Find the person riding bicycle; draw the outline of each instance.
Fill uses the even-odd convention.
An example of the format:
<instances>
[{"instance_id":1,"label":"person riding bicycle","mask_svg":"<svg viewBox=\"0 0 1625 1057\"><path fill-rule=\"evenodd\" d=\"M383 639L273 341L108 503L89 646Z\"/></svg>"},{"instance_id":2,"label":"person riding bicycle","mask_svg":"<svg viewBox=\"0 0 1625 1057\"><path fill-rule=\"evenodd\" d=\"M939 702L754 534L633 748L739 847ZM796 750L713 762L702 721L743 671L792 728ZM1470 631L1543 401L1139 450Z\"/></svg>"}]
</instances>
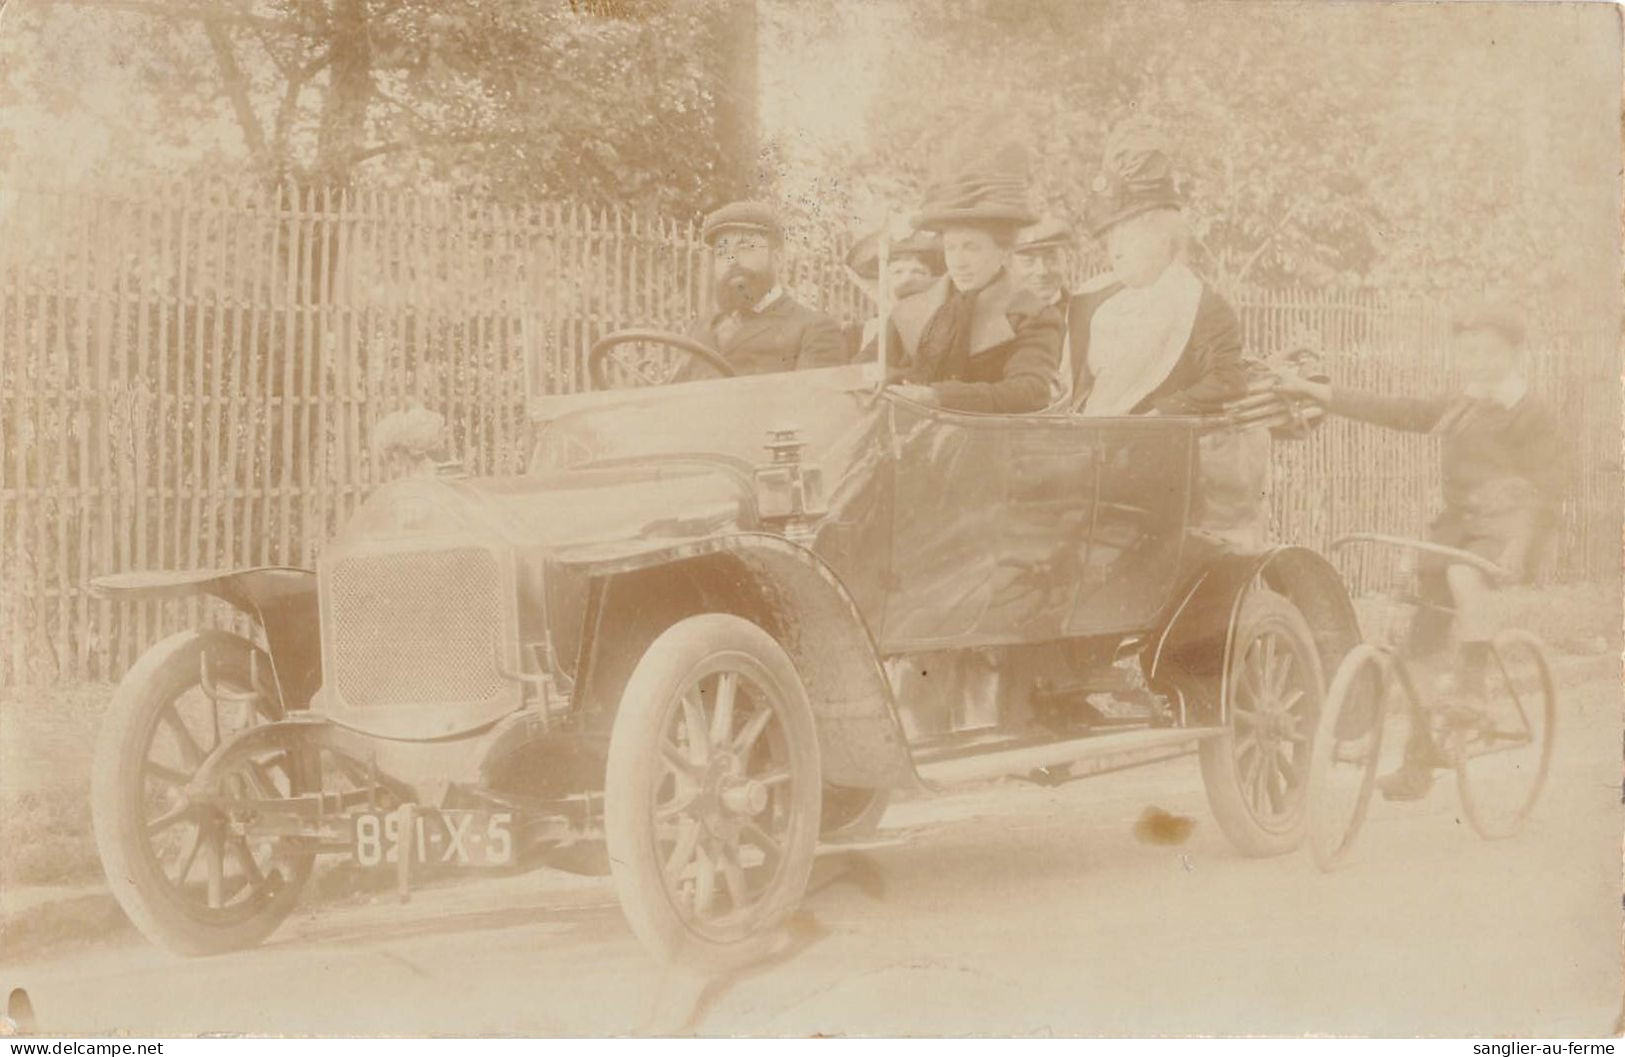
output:
<instances>
[{"instance_id":1,"label":"person riding bicycle","mask_svg":"<svg viewBox=\"0 0 1625 1057\"><path fill-rule=\"evenodd\" d=\"M1503 300L1480 298L1459 307L1452 322L1463 385L1455 392L1420 398L1366 392L1288 375L1276 382L1275 391L1314 400L1335 414L1395 429L1440 437L1444 509L1431 524L1428 540L1481 556L1501 567L1508 582L1523 582L1534 576L1556 522L1560 449L1554 415L1528 391L1523 318ZM1467 708L1483 702L1490 637L1490 595L1496 587L1475 567L1430 555L1418 567L1418 592L1423 602L1403 649L1412 657L1432 656L1444 647L1453 609L1458 647L1454 691ZM1402 765L1379 783L1386 799L1419 799L1431 788L1434 767L1446 765L1423 723L1413 717Z\"/></svg>"}]
</instances>

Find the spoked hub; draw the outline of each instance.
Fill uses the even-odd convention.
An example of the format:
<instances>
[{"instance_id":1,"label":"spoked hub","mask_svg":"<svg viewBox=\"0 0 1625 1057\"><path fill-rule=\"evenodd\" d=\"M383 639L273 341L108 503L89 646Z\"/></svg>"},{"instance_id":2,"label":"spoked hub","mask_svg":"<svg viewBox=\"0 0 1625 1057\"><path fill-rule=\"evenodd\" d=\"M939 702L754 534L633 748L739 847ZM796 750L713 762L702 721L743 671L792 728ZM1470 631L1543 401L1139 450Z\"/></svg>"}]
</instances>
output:
<instances>
[{"instance_id":1,"label":"spoked hub","mask_svg":"<svg viewBox=\"0 0 1625 1057\"><path fill-rule=\"evenodd\" d=\"M1324 684L1314 635L1292 600L1262 584L1255 584L1242 600L1233 625L1227 665L1228 733L1202 742L1200 754L1204 784L1220 828L1239 851L1254 856L1279 855L1295 849L1303 840L1305 815L1303 807L1312 737L1320 710Z\"/></svg>"},{"instance_id":2,"label":"spoked hub","mask_svg":"<svg viewBox=\"0 0 1625 1057\"><path fill-rule=\"evenodd\" d=\"M784 733L764 690L742 672L725 669L700 677L681 697L670 718L662 754L666 773L656 792L657 839L664 854L666 883L674 905L703 933L749 915L757 907L782 857L788 819L780 793L793 778L784 747Z\"/></svg>"},{"instance_id":3,"label":"spoked hub","mask_svg":"<svg viewBox=\"0 0 1625 1057\"><path fill-rule=\"evenodd\" d=\"M260 839L253 831L262 804L307 792L318 780L304 754L290 746L261 744L258 751L223 749L237 733L282 717L266 657L245 640L218 631L182 632L152 647L127 674L110 705L99 740L91 788L96 840L110 887L131 920L155 941L184 954L208 954L250 946L267 936L290 910L312 866L314 849L297 839Z\"/></svg>"},{"instance_id":4,"label":"spoked hub","mask_svg":"<svg viewBox=\"0 0 1625 1057\"><path fill-rule=\"evenodd\" d=\"M1555 722L1555 687L1543 645L1529 633L1515 630L1501 633L1493 641L1487 670L1484 702L1470 709L1459 707L1441 717L1441 743L1455 765L1464 811L1478 834L1489 839L1507 837L1520 830L1542 790L1549 770Z\"/></svg>"},{"instance_id":5,"label":"spoked hub","mask_svg":"<svg viewBox=\"0 0 1625 1057\"><path fill-rule=\"evenodd\" d=\"M804 892L818 836L822 781L816 728L805 689L785 650L759 626L731 614L703 614L683 619L664 631L645 651L624 688L612 731L605 780L605 837L622 908L635 933L661 960L709 970L729 970L765 954Z\"/></svg>"},{"instance_id":6,"label":"spoked hub","mask_svg":"<svg viewBox=\"0 0 1625 1057\"><path fill-rule=\"evenodd\" d=\"M270 717L258 663L253 663L247 686L234 683L230 674L216 676L205 653L201 661L199 682L160 708L141 763L142 813L148 855L170 887L169 896L201 920L226 922L252 915L288 882L292 871L274 842L250 839L247 832L256 817L255 801L288 798L299 788L300 778L286 749L247 755L227 768L213 789L197 789L194 780L205 760L230 736Z\"/></svg>"},{"instance_id":7,"label":"spoked hub","mask_svg":"<svg viewBox=\"0 0 1625 1057\"><path fill-rule=\"evenodd\" d=\"M1282 630L1267 629L1254 638L1239 661L1232 710L1235 734L1234 751L1241 787L1247 807L1262 827L1278 830L1291 829L1301 809L1301 793L1308 766L1308 755L1314 727L1318 690L1310 678L1310 670L1297 643Z\"/></svg>"}]
</instances>

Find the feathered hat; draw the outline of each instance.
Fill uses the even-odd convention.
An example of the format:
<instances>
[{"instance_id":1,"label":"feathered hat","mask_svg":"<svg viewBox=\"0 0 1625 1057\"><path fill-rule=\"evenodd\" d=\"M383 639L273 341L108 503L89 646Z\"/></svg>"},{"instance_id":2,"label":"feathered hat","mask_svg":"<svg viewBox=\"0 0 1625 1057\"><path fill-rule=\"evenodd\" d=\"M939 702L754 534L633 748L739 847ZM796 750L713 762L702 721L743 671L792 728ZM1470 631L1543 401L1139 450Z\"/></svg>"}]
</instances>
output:
<instances>
[{"instance_id":1,"label":"feathered hat","mask_svg":"<svg viewBox=\"0 0 1625 1057\"><path fill-rule=\"evenodd\" d=\"M1161 209L1179 209L1183 202L1174 182L1171 150L1163 134L1146 118L1134 117L1119 124L1108 134L1100 170L1091 184L1092 197L1089 210L1091 232L1098 237L1115 225L1143 213Z\"/></svg>"}]
</instances>

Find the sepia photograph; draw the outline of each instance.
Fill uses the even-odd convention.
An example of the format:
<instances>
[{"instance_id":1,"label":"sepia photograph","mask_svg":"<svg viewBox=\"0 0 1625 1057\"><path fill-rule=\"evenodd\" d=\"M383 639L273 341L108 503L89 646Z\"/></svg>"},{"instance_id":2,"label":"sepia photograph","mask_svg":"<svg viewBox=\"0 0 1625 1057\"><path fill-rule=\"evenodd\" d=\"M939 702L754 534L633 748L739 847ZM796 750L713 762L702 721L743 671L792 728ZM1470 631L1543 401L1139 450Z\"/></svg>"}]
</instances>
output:
<instances>
[{"instance_id":1,"label":"sepia photograph","mask_svg":"<svg viewBox=\"0 0 1625 1057\"><path fill-rule=\"evenodd\" d=\"M1625 685L1622 681L1622 10L1610 2L1307 0L0 0L0 1037L23 1039L862 1038L1333 1039L1616 1039L1625 1033Z\"/></svg>"}]
</instances>

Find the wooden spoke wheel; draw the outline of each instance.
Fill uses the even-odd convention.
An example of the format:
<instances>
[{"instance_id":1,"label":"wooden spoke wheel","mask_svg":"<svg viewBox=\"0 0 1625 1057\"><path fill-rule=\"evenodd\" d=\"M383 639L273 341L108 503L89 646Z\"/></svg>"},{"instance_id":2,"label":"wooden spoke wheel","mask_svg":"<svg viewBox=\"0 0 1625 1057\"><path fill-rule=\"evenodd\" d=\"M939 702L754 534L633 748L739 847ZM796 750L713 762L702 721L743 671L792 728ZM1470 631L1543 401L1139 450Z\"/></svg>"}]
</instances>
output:
<instances>
[{"instance_id":1,"label":"wooden spoke wheel","mask_svg":"<svg viewBox=\"0 0 1625 1057\"><path fill-rule=\"evenodd\" d=\"M311 787L311 766L301 755L282 747L247 754L223 771L218 787L205 793L190 787L200 767L233 732L280 718L281 706L265 688L270 676L269 661L246 640L213 630L172 635L145 653L120 683L100 733L92 778L92 809L96 842L111 889L130 919L152 940L181 954L205 955L253 946L270 934L292 909L313 864L313 852L296 840L260 841L243 832L255 800L285 798Z\"/></svg>"},{"instance_id":2,"label":"wooden spoke wheel","mask_svg":"<svg viewBox=\"0 0 1625 1057\"><path fill-rule=\"evenodd\" d=\"M1282 595L1258 587L1245 596L1233 631L1229 668L1229 731L1202 743L1200 755L1204 783L1218 823L1232 844L1245 854L1259 856L1283 854L1296 848L1303 838L1310 750L1325 689L1319 658L1310 629L1296 607Z\"/></svg>"},{"instance_id":3,"label":"wooden spoke wheel","mask_svg":"<svg viewBox=\"0 0 1625 1057\"><path fill-rule=\"evenodd\" d=\"M807 694L787 654L763 629L735 615L709 614L682 619L657 637L639 661L625 687L611 735L605 786L606 842L622 909L635 933L662 961L720 970L747 962L767 952L804 893L817 842L822 788L816 732Z\"/></svg>"}]
</instances>

